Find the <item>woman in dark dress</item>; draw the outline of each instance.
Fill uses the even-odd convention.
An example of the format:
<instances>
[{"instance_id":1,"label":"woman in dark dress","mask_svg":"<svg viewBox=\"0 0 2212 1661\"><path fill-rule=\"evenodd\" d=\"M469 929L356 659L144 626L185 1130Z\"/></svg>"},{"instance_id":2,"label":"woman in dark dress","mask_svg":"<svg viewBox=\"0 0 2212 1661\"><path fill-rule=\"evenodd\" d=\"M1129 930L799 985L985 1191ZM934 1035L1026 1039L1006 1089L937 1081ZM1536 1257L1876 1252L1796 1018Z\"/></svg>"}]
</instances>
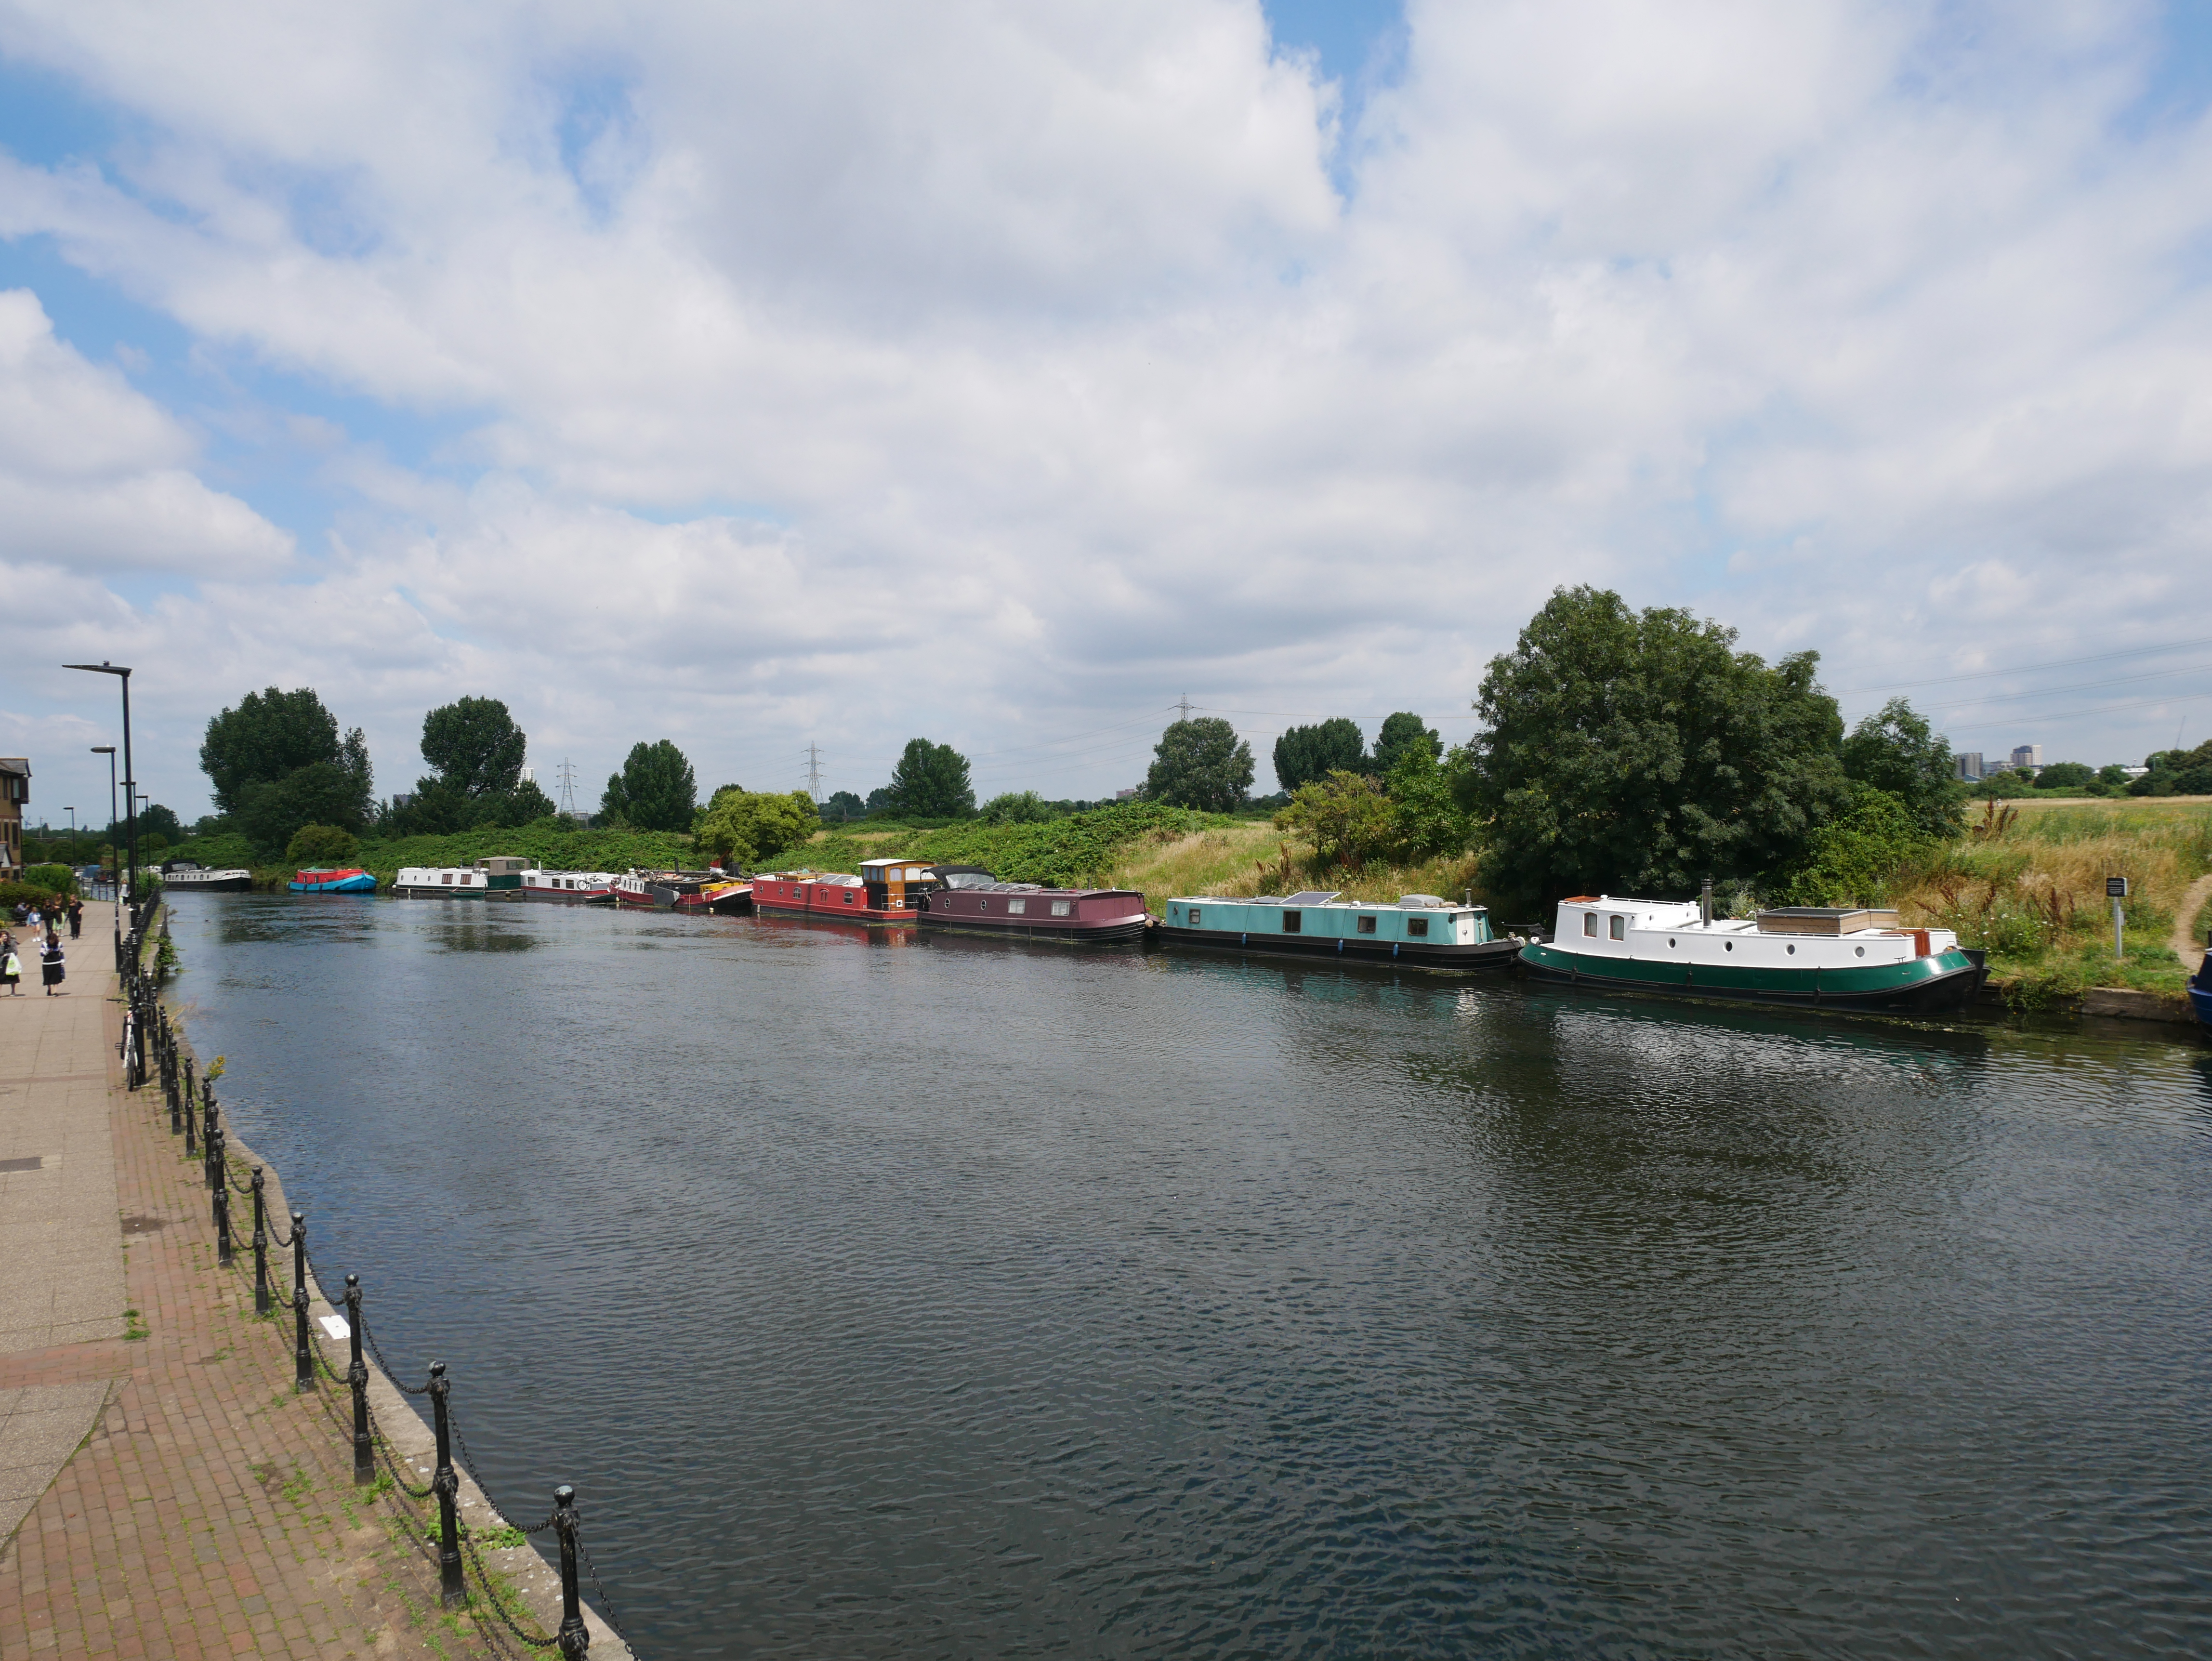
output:
<instances>
[{"instance_id":1,"label":"woman in dark dress","mask_svg":"<svg viewBox=\"0 0 2212 1661\"><path fill-rule=\"evenodd\" d=\"M40 956L43 978L46 996L58 995L56 989L63 982L65 975L64 954L58 934L49 929Z\"/></svg>"}]
</instances>

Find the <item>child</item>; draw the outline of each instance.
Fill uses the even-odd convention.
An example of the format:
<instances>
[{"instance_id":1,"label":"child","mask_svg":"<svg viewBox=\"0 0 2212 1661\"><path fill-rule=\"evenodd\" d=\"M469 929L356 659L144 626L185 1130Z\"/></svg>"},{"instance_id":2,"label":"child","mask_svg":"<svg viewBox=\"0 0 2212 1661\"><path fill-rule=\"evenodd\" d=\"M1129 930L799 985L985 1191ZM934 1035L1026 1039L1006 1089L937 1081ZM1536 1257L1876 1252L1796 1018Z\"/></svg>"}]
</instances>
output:
<instances>
[{"instance_id":1,"label":"child","mask_svg":"<svg viewBox=\"0 0 2212 1661\"><path fill-rule=\"evenodd\" d=\"M58 934L49 929L41 953L42 974L46 996L63 995L56 991L65 977L64 956Z\"/></svg>"}]
</instances>

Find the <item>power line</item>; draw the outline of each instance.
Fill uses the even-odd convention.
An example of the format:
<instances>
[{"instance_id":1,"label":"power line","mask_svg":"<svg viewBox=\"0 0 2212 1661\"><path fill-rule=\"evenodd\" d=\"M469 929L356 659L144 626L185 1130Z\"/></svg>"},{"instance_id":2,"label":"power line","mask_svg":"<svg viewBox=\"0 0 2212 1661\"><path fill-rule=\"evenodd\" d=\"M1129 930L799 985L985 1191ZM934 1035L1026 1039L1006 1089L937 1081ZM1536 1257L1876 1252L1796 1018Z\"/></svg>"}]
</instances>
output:
<instances>
[{"instance_id":1,"label":"power line","mask_svg":"<svg viewBox=\"0 0 2212 1661\"><path fill-rule=\"evenodd\" d=\"M2177 702L2194 701L2212 694L2201 692L2136 700L2121 703L2056 713L2048 712L2023 717L2018 715L1963 725L1944 722L1947 738L1953 733L2005 727L2016 727L2031 720L2047 723L2106 715L2135 709L2172 704Z\"/></svg>"},{"instance_id":2,"label":"power line","mask_svg":"<svg viewBox=\"0 0 2212 1661\"><path fill-rule=\"evenodd\" d=\"M1970 709L1986 704L2058 696L2069 693L2130 684L2144 679L2159 678L2173 675L2206 672L2201 666L2192 666L2066 686L2045 688L2034 691L1988 695L1973 697L1953 708Z\"/></svg>"}]
</instances>

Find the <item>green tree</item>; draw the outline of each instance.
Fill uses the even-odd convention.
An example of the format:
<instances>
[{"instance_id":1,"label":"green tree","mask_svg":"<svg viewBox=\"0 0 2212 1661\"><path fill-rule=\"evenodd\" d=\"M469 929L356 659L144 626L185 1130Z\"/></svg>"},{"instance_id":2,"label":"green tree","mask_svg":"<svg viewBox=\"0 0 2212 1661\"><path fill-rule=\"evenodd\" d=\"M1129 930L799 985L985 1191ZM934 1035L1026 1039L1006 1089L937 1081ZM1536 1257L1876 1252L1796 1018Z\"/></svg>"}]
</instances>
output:
<instances>
[{"instance_id":1,"label":"green tree","mask_svg":"<svg viewBox=\"0 0 2212 1661\"><path fill-rule=\"evenodd\" d=\"M1148 800L1206 811L1229 812L1242 804L1254 776L1254 763L1249 745L1238 738L1229 722L1218 717L1200 717L1173 722L1164 730L1148 773L1143 794Z\"/></svg>"},{"instance_id":2,"label":"green tree","mask_svg":"<svg viewBox=\"0 0 2212 1661\"><path fill-rule=\"evenodd\" d=\"M2191 751L2175 750L2154 752L2146 758L2147 774L2128 784L2129 794L2139 795L2212 794L2212 739Z\"/></svg>"},{"instance_id":3,"label":"green tree","mask_svg":"<svg viewBox=\"0 0 2212 1661\"><path fill-rule=\"evenodd\" d=\"M295 868L340 867L351 864L358 854L358 842L354 834L340 827L324 824L307 824L293 834L287 845L285 857Z\"/></svg>"},{"instance_id":4,"label":"green tree","mask_svg":"<svg viewBox=\"0 0 2212 1661\"><path fill-rule=\"evenodd\" d=\"M2045 789L2086 787L2096 782L2097 774L2086 764L2074 762L2057 763L2045 768L2037 776L2034 782L2037 789Z\"/></svg>"},{"instance_id":5,"label":"green tree","mask_svg":"<svg viewBox=\"0 0 2212 1661\"><path fill-rule=\"evenodd\" d=\"M1899 697L1859 721L1841 745L1845 776L1887 793L1903 802L1923 837L1934 841L1958 837L1964 824L1965 790L1958 779L1948 738L1932 733L1928 722Z\"/></svg>"},{"instance_id":6,"label":"green tree","mask_svg":"<svg viewBox=\"0 0 2212 1661\"><path fill-rule=\"evenodd\" d=\"M272 686L261 693L251 693L210 721L200 751L201 766L210 780L217 807L225 814L245 818L250 797L263 788L283 783L312 766L332 767L345 777L348 786L336 812L325 816L329 822L356 829L366 823L370 808L373 774L362 732L356 727L341 737L336 720L311 688L288 692ZM280 800L286 801L304 794L320 800L328 795L328 776L319 776ZM264 825L284 815L275 804L265 804L259 818ZM280 849L303 818L265 846Z\"/></svg>"},{"instance_id":7,"label":"green tree","mask_svg":"<svg viewBox=\"0 0 2212 1661\"><path fill-rule=\"evenodd\" d=\"M1980 781L1973 784L1968 793L1972 799L1985 800L2024 797L2032 794L2033 787L2027 775L2008 770L1988 774Z\"/></svg>"},{"instance_id":8,"label":"green tree","mask_svg":"<svg viewBox=\"0 0 2212 1661\"><path fill-rule=\"evenodd\" d=\"M968 760L948 745L934 744L924 738L915 738L908 743L890 782L888 805L896 812L911 818L948 818L967 816L975 808Z\"/></svg>"},{"instance_id":9,"label":"green tree","mask_svg":"<svg viewBox=\"0 0 2212 1661\"><path fill-rule=\"evenodd\" d=\"M671 740L664 739L650 744L641 742L633 746L621 771L610 776L603 799L602 812L618 823L638 830L671 831L690 830L696 810L696 784L692 766Z\"/></svg>"},{"instance_id":10,"label":"green tree","mask_svg":"<svg viewBox=\"0 0 2212 1661\"><path fill-rule=\"evenodd\" d=\"M344 765L325 760L297 769L278 781L250 784L235 818L240 828L259 849L272 855L287 847L295 833L311 823L353 829L366 820L358 775Z\"/></svg>"},{"instance_id":11,"label":"green tree","mask_svg":"<svg viewBox=\"0 0 2212 1661\"><path fill-rule=\"evenodd\" d=\"M423 720L420 751L442 783L471 800L497 796L513 790L519 782L526 752L526 735L516 726L505 703L496 699L469 697L428 712Z\"/></svg>"},{"instance_id":12,"label":"green tree","mask_svg":"<svg viewBox=\"0 0 2212 1661\"><path fill-rule=\"evenodd\" d=\"M1290 727L1278 737L1273 752L1273 767L1283 791L1294 794L1304 784L1324 779L1336 770L1363 771L1369 768L1362 736L1355 721L1339 716L1315 725Z\"/></svg>"},{"instance_id":13,"label":"green tree","mask_svg":"<svg viewBox=\"0 0 2212 1661\"><path fill-rule=\"evenodd\" d=\"M160 836L166 843L173 845L185 840L185 832L173 810L155 802L140 812L137 821L141 838Z\"/></svg>"},{"instance_id":14,"label":"green tree","mask_svg":"<svg viewBox=\"0 0 2212 1661\"><path fill-rule=\"evenodd\" d=\"M2130 782L2126 767L2118 764L2112 764L2100 768L2097 774L2097 782L2109 792L2124 789Z\"/></svg>"},{"instance_id":15,"label":"green tree","mask_svg":"<svg viewBox=\"0 0 2212 1661\"><path fill-rule=\"evenodd\" d=\"M731 784L718 788L694 826L693 834L700 849L724 866L750 866L769 859L805 839L819 828L818 809L804 790L784 794L754 794Z\"/></svg>"},{"instance_id":16,"label":"green tree","mask_svg":"<svg viewBox=\"0 0 2212 1661\"><path fill-rule=\"evenodd\" d=\"M1304 835L1310 840L1320 864L1357 867L1389 850L1396 840L1398 827L1392 803L1378 780L1364 773L1337 768L1324 779L1305 782L1294 794L1290 803L1273 815L1275 827Z\"/></svg>"},{"instance_id":17,"label":"green tree","mask_svg":"<svg viewBox=\"0 0 2212 1661\"><path fill-rule=\"evenodd\" d=\"M1468 758L1465 751L1455 750L1449 764L1442 763L1425 744L1408 743L1400 751L1396 764L1384 782L1392 806L1395 845L1401 857L1410 862L1465 852L1474 841L1474 827L1462 804L1454 782L1467 770Z\"/></svg>"},{"instance_id":18,"label":"green tree","mask_svg":"<svg viewBox=\"0 0 2212 1661\"><path fill-rule=\"evenodd\" d=\"M1433 761L1442 756L1443 749L1438 733L1425 727L1419 715L1407 711L1392 714L1384 720L1373 746L1373 771L1387 779L1397 768L1402 757L1418 751Z\"/></svg>"},{"instance_id":19,"label":"green tree","mask_svg":"<svg viewBox=\"0 0 2212 1661\"><path fill-rule=\"evenodd\" d=\"M866 802L853 792L842 790L834 793L820 804L819 815L824 822L842 822L862 818L867 811Z\"/></svg>"},{"instance_id":20,"label":"green tree","mask_svg":"<svg viewBox=\"0 0 2212 1661\"><path fill-rule=\"evenodd\" d=\"M978 817L987 824L1042 823L1054 817L1052 809L1036 791L1004 793L984 804Z\"/></svg>"},{"instance_id":21,"label":"green tree","mask_svg":"<svg viewBox=\"0 0 2212 1661\"><path fill-rule=\"evenodd\" d=\"M1813 830L1848 803L1839 751L1843 726L1834 702L1815 684L1817 654L1795 654L1770 666L1754 654L1735 650L1735 631L1678 610L1632 611L1615 593L1561 588L1522 631L1514 651L1492 659L1475 706L1487 725L1472 743L1473 763L1463 784L1467 806L1489 821L1489 885L1509 904L1545 905L1568 893L1691 894L1703 877L1755 879L1795 863Z\"/></svg>"}]
</instances>

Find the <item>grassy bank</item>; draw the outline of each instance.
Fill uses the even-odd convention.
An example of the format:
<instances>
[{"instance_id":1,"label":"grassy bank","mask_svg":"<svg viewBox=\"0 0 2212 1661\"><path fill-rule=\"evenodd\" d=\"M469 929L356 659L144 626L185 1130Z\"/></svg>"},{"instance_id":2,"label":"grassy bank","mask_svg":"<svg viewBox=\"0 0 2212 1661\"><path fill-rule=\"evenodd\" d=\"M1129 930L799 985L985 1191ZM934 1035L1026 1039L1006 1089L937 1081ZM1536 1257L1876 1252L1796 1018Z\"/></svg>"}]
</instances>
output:
<instances>
[{"instance_id":1,"label":"grassy bank","mask_svg":"<svg viewBox=\"0 0 2212 1661\"><path fill-rule=\"evenodd\" d=\"M625 871L634 867L664 867L685 866L695 857L690 836L612 830L580 830L550 820L517 829L486 829L437 837L418 837L382 841L365 838L353 862L375 874L380 886L388 886L402 867L461 867L493 855L519 855L548 869ZM190 859L213 868L242 867L254 870L258 885L279 888L295 875L294 867L265 864L243 837L228 836L191 841L170 850L168 857Z\"/></svg>"},{"instance_id":2,"label":"grassy bank","mask_svg":"<svg viewBox=\"0 0 2212 1661\"><path fill-rule=\"evenodd\" d=\"M2189 922L2201 942L2209 908L2190 905L2197 916L2178 918L2192 884L2212 870L2212 812L2198 800L2134 800L2036 806L1992 819L1978 808L1966 837L1900 871L1893 893L1906 922L1954 928L1964 944L1988 950L1993 973L2016 1002L2032 1006L2073 996L2091 987L2122 987L2178 995L2189 974L2168 943L2177 920ZM2127 876L2131 892L2124 905L2126 956L2115 959L2106 879Z\"/></svg>"}]
</instances>

